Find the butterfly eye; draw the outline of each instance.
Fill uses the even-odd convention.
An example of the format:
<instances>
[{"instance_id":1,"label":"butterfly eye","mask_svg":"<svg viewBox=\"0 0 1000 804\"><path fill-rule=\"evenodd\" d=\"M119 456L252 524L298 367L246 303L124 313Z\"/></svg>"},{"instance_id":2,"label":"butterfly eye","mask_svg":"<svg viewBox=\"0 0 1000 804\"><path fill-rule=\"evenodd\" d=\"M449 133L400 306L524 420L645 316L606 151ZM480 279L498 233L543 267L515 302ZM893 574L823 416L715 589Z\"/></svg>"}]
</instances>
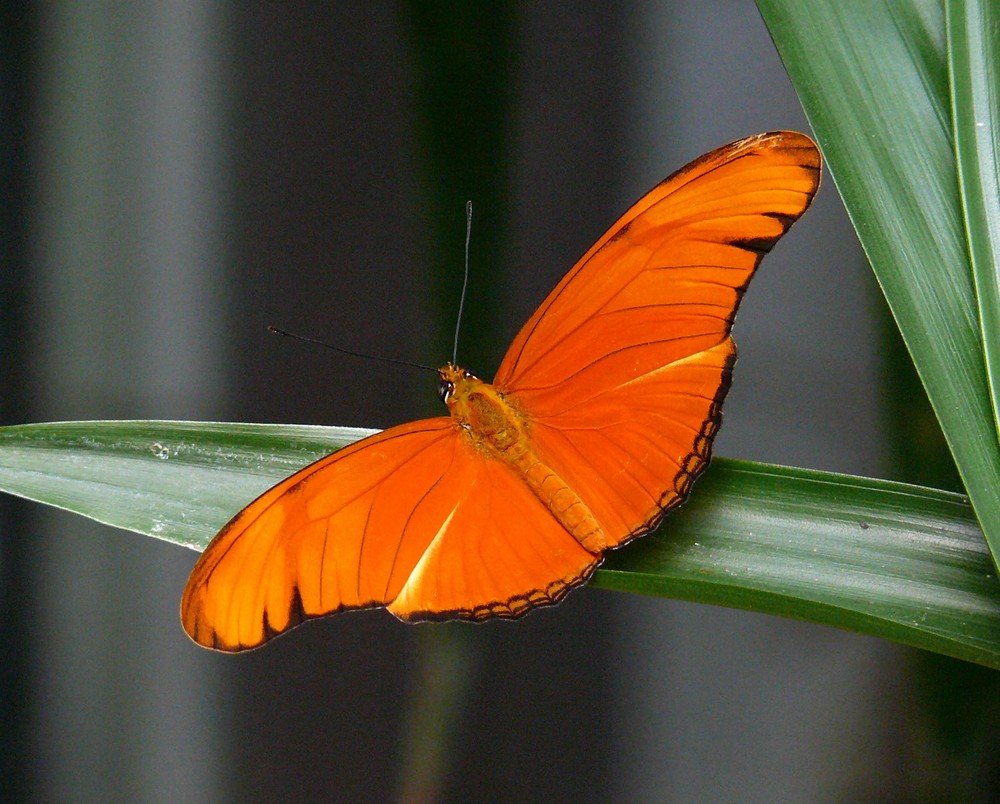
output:
<instances>
[{"instance_id":1,"label":"butterfly eye","mask_svg":"<svg viewBox=\"0 0 1000 804\"><path fill-rule=\"evenodd\" d=\"M438 390L438 394L439 398L443 403L447 404L448 400L454 392L455 388L454 383L448 380L443 380L439 383Z\"/></svg>"}]
</instances>

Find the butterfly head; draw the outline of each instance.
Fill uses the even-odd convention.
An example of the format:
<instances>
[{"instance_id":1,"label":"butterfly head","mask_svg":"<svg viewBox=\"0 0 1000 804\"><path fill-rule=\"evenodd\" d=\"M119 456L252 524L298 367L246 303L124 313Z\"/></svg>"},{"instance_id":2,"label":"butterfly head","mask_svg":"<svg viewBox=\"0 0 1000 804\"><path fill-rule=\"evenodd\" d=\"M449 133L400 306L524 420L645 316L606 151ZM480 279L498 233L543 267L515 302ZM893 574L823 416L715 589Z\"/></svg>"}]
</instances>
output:
<instances>
[{"instance_id":1,"label":"butterfly head","mask_svg":"<svg viewBox=\"0 0 1000 804\"><path fill-rule=\"evenodd\" d=\"M450 362L438 370L439 378L438 395L442 402L451 407L457 390L460 391L473 382L482 382L469 371Z\"/></svg>"}]
</instances>

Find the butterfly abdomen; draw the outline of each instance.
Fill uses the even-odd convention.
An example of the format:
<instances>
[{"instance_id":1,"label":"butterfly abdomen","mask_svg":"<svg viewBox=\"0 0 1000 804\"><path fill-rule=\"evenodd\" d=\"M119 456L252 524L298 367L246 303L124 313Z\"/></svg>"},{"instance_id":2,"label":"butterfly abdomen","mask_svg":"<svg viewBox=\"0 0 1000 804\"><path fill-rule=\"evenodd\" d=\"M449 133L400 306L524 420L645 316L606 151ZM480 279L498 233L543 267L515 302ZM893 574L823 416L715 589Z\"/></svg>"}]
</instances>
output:
<instances>
[{"instance_id":1,"label":"butterfly abdomen","mask_svg":"<svg viewBox=\"0 0 1000 804\"><path fill-rule=\"evenodd\" d=\"M607 548L607 542L604 532L588 507L582 500L554 470L539 459L532 451L524 455L517 467L521 471L526 484L570 534L588 551L595 554L600 554Z\"/></svg>"}]
</instances>

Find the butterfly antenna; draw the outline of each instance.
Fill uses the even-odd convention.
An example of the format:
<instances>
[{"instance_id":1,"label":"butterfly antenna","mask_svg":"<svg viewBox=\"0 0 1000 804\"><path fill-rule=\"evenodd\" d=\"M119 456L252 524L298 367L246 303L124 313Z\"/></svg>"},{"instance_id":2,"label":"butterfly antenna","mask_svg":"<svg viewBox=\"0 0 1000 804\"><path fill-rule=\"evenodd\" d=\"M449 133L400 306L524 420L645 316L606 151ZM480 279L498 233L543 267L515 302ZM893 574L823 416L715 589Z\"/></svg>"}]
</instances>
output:
<instances>
[{"instance_id":1,"label":"butterfly antenna","mask_svg":"<svg viewBox=\"0 0 1000 804\"><path fill-rule=\"evenodd\" d=\"M472 201L468 200L466 206L466 230L464 264L464 277L456 324L454 340L452 365L457 364L457 352L459 332L460 328L469 275L469 257L471 233L472 215Z\"/></svg>"},{"instance_id":2,"label":"butterfly antenna","mask_svg":"<svg viewBox=\"0 0 1000 804\"><path fill-rule=\"evenodd\" d=\"M318 345L345 355L422 369L438 373L438 369L418 363L390 357L366 354L345 349L320 340L290 332L275 326L268 326L267 330L271 333L288 337L297 340Z\"/></svg>"}]
</instances>

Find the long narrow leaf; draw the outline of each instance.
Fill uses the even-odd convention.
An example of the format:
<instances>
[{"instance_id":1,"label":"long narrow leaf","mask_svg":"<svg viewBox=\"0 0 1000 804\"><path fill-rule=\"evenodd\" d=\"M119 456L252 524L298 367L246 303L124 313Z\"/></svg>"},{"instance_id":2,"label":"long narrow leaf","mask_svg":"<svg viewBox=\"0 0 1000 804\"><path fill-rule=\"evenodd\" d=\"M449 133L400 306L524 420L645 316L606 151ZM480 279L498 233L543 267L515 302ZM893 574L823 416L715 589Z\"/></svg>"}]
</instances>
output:
<instances>
[{"instance_id":1,"label":"long narrow leaf","mask_svg":"<svg viewBox=\"0 0 1000 804\"><path fill-rule=\"evenodd\" d=\"M821 622L892 639L1000 668L1000 589L981 533L965 497L907 485L718 459L696 487L692 501L668 518L662 529L611 555L593 581L597 586L760 610ZM77 512L101 521L201 549L228 518L265 488L312 460L369 432L344 428L144 421L55 423L0 428L0 489Z\"/></svg>"},{"instance_id":2,"label":"long narrow leaf","mask_svg":"<svg viewBox=\"0 0 1000 804\"><path fill-rule=\"evenodd\" d=\"M1000 96L1000 6L994 1L962 0L946 3L949 67L956 152L966 232L978 299L983 340L995 422L1000 422Z\"/></svg>"},{"instance_id":3,"label":"long narrow leaf","mask_svg":"<svg viewBox=\"0 0 1000 804\"><path fill-rule=\"evenodd\" d=\"M603 587L726 605L835 625L998 668L1000 585L981 531L966 499L960 495L885 481L718 459L679 514L666 520L658 532L611 556L594 582Z\"/></svg>"},{"instance_id":4,"label":"long narrow leaf","mask_svg":"<svg viewBox=\"0 0 1000 804\"><path fill-rule=\"evenodd\" d=\"M307 464L374 431L358 429L296 425L253 425L171 421L84 421L0 427L0 490L87 516L101 522L203 551L212 537L237 511L272 485Z\"/></svg>"},{"instance_id":5,"label":"long narrow leaf","mask_svg":"<svg viewBox=\"0 0 1000 804\"><path fill-rule=\"evenodd\" d=\"M1000 556L1000 456L981 341L977 299L966 243L953 148L943 10L937 0L899 4L888 0L815 0L758 0L758 4L826 156L830 169L925 387L994 556Z\"/></svg>"}]
</instances>

